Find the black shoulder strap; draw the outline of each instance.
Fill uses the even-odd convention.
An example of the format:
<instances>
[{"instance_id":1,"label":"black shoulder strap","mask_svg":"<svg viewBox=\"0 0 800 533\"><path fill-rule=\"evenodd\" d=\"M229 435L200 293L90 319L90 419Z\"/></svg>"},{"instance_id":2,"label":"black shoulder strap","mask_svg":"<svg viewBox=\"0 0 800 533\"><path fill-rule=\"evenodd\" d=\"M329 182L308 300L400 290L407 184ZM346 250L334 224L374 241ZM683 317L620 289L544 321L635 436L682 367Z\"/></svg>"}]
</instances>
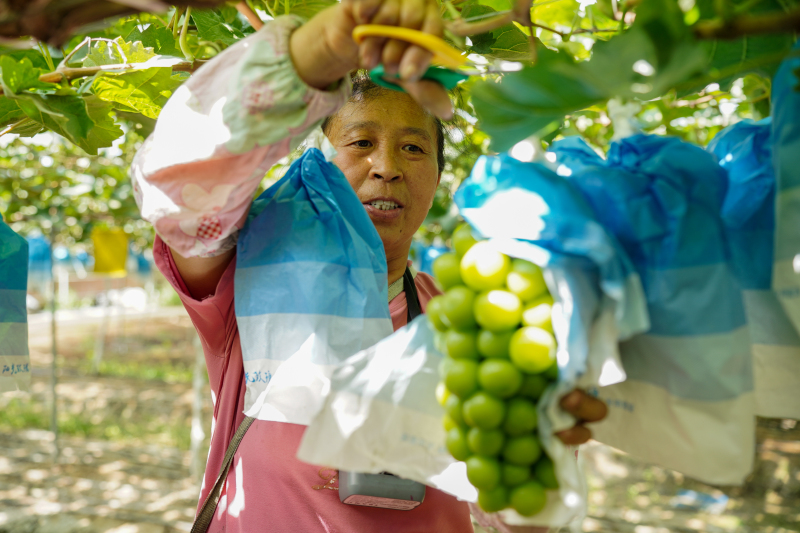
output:
<instances>
[{"instance_id":1,"label":"black shoulder strap","mask_svg":"<svg viewBox=\"0 0 800 533\"><path fill-rule=\"evenodd\" d=\"M410 323L415 318L421 314L422 312L417 289L413 277L409 268L407 268L404 273L404 291L406 295L408 313L407 311L407 322Z\"/></svg>"}]
</instances>

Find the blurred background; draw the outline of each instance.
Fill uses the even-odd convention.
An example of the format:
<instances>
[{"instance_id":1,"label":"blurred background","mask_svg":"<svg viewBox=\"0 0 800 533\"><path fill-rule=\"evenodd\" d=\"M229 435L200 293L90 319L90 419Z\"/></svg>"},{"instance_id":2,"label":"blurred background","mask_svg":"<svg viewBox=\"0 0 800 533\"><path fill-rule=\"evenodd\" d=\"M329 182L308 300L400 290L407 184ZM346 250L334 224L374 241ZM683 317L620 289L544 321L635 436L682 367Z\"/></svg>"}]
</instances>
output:
<instances>
[{"instance_id":1,"label":"blurred background","mask_svg":"<svg viewBox=\"0 0 800 533\"><path fill-rule=\"evenodd\" d=\"M32 378L31 393L12 392L0 395L0 533L160 533L190 531L208 446L212 410L205 365L196 333L180 301L152 263L153 229L139 217L128 172L133 155L154 126L154 119L117 108L114 117L123 134L94 156L50 131L33 135L0 134L0 214L10 227L29 241L28 319ZM581 448L590 487L589 515L572 530L635 533L701 532L766 533L800 531L800 429L793 420L759 419L755 469L743 487L711 487L594 442ZM726 80L666 93L651 101L613 99L566 116L533 142L515 146L522 158L534 158L538 149L568 135L580 135L599 153L604 154L612 140L639 132L676 136L704 147L721 128L741 120L769 117L770 71L742 68L740 73ZM431 212L416 237L411 256L418 269L429 272L432 260L448 249L450 235L460 220L451 199L479 155L490 152L490 137L480 129L470 97L472 79L452 95L457 105L457 119L448 125L447 166ZM571 55L575 61L586 60L599 33L629 23L615 1L544 0L533 5L532 20L544 27L535 33L544 45ZM231 5L216 10L228 33L215 40L197 41L203 27L189 35L193 46L208 58L254 30ZM527 52L528 37L518 30L513 43L501 43L510 34L497 31L466 42L476 54L513 58ZM111 38L145 32L149 24L164 25L166 21L144 14L92 29L86 35ZM275 166L264 178L260 192L281 177L301 149ZM85 35L79 35L47 53L57 60L76 47ZM270 19L270 2L250 1L262 19ZM689 0L679 2L688 16L696 4ZM469 2L452 1L464 14ZM487 0L479 12L492 11Z\"/></svg>"}]
</instances>

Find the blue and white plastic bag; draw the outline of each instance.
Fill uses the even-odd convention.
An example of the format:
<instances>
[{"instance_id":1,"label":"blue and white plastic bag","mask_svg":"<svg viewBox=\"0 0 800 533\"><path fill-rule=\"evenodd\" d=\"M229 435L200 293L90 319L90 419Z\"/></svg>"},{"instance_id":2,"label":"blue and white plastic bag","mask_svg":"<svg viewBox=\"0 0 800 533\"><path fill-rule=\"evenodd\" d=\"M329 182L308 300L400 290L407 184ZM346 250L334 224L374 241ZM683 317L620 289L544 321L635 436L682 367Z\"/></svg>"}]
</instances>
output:
<instances>
[{"instance_id":1,"label":"blue and white plastic bag","mask_svg":"<svg viewBox=\"0 0 800 533\"><path fill-rule=\"evenodd\" d=\"M580 139L570 138L554 143L552 149L560 172L582 192L603 225L616 236L643 282L650 322L648 331L619 344L627 381L600 389L598 394L609 406L609 416L594 428L595 438L634 455L713 484L740 484L753 467L755 406L750 335L733 239L723 218L728 178L712 153L674 138L636 135L611 144L607 159L601 158Z\"/></svg>"},{"instance_id":2,"label":"blue and white plastic bag","mask_svg":"<svg viewBox=\"0 0 800 533\"><path fill-rule=\"evenodd\" d=\"M548 491L548 503L543 511L527 519L508 509L500 513L505 524L562 526L585 512L586 487L572 448L564 446L552 433L572 426L576 422L557 407L557 400L576 385L606 380L610 382L624 378L616 357L616 339L646 329L646 312L635 306L643 301L638 280L611 236L600 227L579 194L548 168L535 163L522 163L507 156L481 158L455 197L463 216L498 249L513 256L525 258L545 267L548 286L557 302L553 312L553 326L559 345L560 383L546 391L540 403L540 436L549 456L554 460L560 486L557 491ZM434 395L442 355L434 348L434 337L425 317L420 317L390 337L346 361L333 375L330 393L313 423L307 428L298 455L301 460L347 470L375 472L386 471L433 486L467 501L475 501L477 493L467 480L465 464L455 461L444 447L443 410Z\"/></svg>"},{"instance_id":3,"label":"blue and white plastic bag","mask_svg":"<svg viewBox=\"0 0 800 533\"><path fill-rule=\"evenodd\" d=\"M795 330L800 333L800 92L796 89L800 83L797 72L800 67L800 57L791 57L784 61L773 79L772 88L772 157L776 180L776 216L774 265L772 287ZM769 356L769 369L757 368L759 373L767 371L766 379L774 379L773 390L779 395L772 401L778 403L785 397L788 401L785 408L774 411L775 415L800 418L800 360L795 350L783 351L775 349ZM793 53L800 53L800 42L793 47ZM755 362L760 366L764 360L758 357Z\"/></svg>"},{"instance_id":4,"label":"blue and white plastic bag","mask_svg":"<svg viewBox=\"0 0 800 533\"><path fill-rule=\"evenodd\" d=\"M742 285L746 312L750 331L754 371L756 414L767 417L800 418L800 336L772 287L775 250L775 215L776 181L772 158L772 119L768 118L757 123L747 120L735 124L718 133L706 149L718 157L720 166L727 171L728 185L722 215L729 232L734 267ZM794 290L800 290L800 276L784 278L783 290L787 289L786 282L794 282Z\"/></svg>"},{"instance_id":5,"label":"blue and white plastic bag","mask_svg":"<svg viewBox=\"0 0 800 533\"><path fill-rule=\"evenodd\" d=\"M27 311L26 306L27 287L28 249L27 241L12 230L0 218L0 393L11 391L30 391L30 362L28 346Z\"/></svg>"},{"instance_id":6,"label":"blue and white plastic bag","mask_svg":"<svg viewBox=\"0 0 800 533\"><path fill-rule=\"evenodd\" d=\"M239 235L235 279L235 311L241 339L246 383L245 413L258 419L308 424L329 391L329 375L342 361L391 334L393 330L388 307L387 266L382 244L375 228L353 190L339 169L327 161L319 150L312 148L292 164L286 175L253 203L245 226Z\"/></svg>"}]
</instances>

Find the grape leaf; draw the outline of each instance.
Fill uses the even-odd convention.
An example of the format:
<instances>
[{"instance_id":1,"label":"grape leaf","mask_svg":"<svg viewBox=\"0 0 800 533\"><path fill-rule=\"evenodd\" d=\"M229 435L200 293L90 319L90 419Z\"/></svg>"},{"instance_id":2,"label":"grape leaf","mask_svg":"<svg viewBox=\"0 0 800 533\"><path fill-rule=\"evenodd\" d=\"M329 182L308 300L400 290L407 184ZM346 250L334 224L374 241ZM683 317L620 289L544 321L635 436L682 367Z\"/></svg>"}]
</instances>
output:
<instances>
[{"instance_id":1,"label":"grape leaf","mask_svg":"<svg viewBox=\"0 0 800 533\"><path fill-rule=\"evenodd\" d=\"M144 46L142 42L127 42L121 37L117 37L112 43L106 41L92 42L91 49L83 60L83 66L88 67L105 65L142 63L150 59L156 55L153 49Z\"/></svg>"},{"instance_id":2,"label":"grape leaf","mask_svg":"<svg viewBox=\"0 0 800 533\"><path fill-rule=\"evenodd\" d=\"M122 129L116 124L112 113L113 109L109 103L105 102L94 96L84 97L86 110L90 119L94 123L93 127L89 130L88 135L77 143L83 150L92 155L96 155L99 148L110 147L115 140L123 135Z\"/></svg>"},{"instance_id":3,"label":"grape leaf","mask_svg":"<svg viewBox=\"0 0 800 533\"><path fill-rule=\"evenodd\" d=\"M19 121L26 116L13 99L6 97L0 97L0 127L4 127L8 125Z\"/></svg>"},{"instance_id":4,"label":"grape leaf","mask_svg":"<svg viewBox=\"0 0 800 533\"><path fill-rule=\"evenodd\" d=\"M241 32L226 22L220 14L213 10L198 10L192 12L192 19L196 25L199 38L205 40L215 42L220 42L229 46L237 42L245 36Z\"/></svg>"},{"instance_id":5,"label":"grape leaf","mask_svg":"<svg viewBox=\"0 0 800 533\"><path fill-rule=\"evenodd\" d=\"M164 55L184 58L183 54L176 46L176 41L170 30L163 27L158 27L151 25L141 32L137 27L125 38L130 42L141 42L144 47L149 48L153 48L155 55Z\"/></svg>"},{"instance_id":6,"label":"grape leaf","mask_svg":"<svg viewBox=\"0 0 800 533\"><path fill-rule=\"evenodd\" d=\"M574 63L566 54L543 49L539 54L539 61L535 66L527 67L520 71L506 74L500 84L489 80L476 83L473 89L472 101L480 122L479 127L492 137L492 148L498 151L507 150L520 140L542 131L554 122L559 121L567 114L589 106L604 99L604 94L587 81L582 68Z\"/></svg>"},{"instance_id":7,"label":"grape leaf","mask_svg":"<svg viewBox=\"0 0 800 533\"><path fill-rule=\"evenodd\" d=\"M28 93L24 93L15 97L17 103L27 116L42 126L55 132L65 137L76 144L80 144L81 140L86 138L90 130L94 124L87 113L86 106L83 98L72 95L43 95Z\"/></svg>"},{"instance_id":8,"label":"grape leaf","mask_svg":"<svg viewBox=\"0 0 800 533\"><path fill-rule=\"evenodd\" d=\"M101 100L122 105L124 110L133 110L142 114L149 118L156 119L160 113L163 106L182 81L173 78L171 68L157 67L144 70L99 76L94 82L92 86L94 94Z\"/></svg>"},{"instance_id":9,"label":"grape leaf","mask_svg":"<svg viewBox=\"0 0 800 533\"><path fill-rule=\"evenodd\" d=\"M0 46L0 54L10 57L16 61L20 61L25 58L29 60L35 68L37 68L49 70L49 67L44 57L39 51L30 49L20 50L13 49Z\"/></svg>"},{"instance_id":10,"label":"grape leaf","mask_svg":"<svg viewBox=\"0 0 800 533\"><path fill-rule=\"evenodd\" d=\"M531 8L531 17L534 22L556 29L557 27L568 28L572 26L575 16L578 11L580 4L575 0L554 0L556 1L538 2L533 3L538 4Z\"/></svg>"},{"instance_id":11,"label":"grape leaf","mask_svg":"<svg viewBox=\"0 0 800 533\"><path fill-rule=\"evenodd\" d=\"M753 72L770 77L775 73L783 56L789 52L796 38L791 34L777 34L772 34L745 36L739 39L723 40L705 40L701 44L708 58L704 70L707 75L714 76L723 75L717 82L722 90L729 90L733 81L748 73ZM763 0L753 4L747 12L759 14L781 11L788 11L798 4L797 0ZM713 18L717 15L712 0L696 0L701 20ZM678 94L682 96L699 91L709 82L705 76L694 84L688 83ZM744 4L748 0L730 0L733 6ZM732 73L726 77L723 73Z\"/></svg>"},{"instance_id":12,"label":"grape leaf","mask_svg":"<svg viewBox=\"0 0 800 533\"><path fill-rule=\"evenodd\" d=\"M513 24L509 24L492 31L470 37L472 44L470 51L484 55L487 59L520 60L530 59L528 36ZM461 13L464 18L468 18L493 13L493 9L487 6L475 3L464 6Z\"/></svg>"},{"instance_id":13,"label":"grape leaf","mask_svg":"<svg viewBox=\"0 0 800 533\"><path fill-rule=\"evenodd\" d=\"M28 58L24 58L18 61L9 56L0 56L0 76L3 89L6 93L15 94L28 89L44 89L53 88L54 84L40 82L38 77L45 72L41 69L35 68Z\"/></svg>"}]
</instances>

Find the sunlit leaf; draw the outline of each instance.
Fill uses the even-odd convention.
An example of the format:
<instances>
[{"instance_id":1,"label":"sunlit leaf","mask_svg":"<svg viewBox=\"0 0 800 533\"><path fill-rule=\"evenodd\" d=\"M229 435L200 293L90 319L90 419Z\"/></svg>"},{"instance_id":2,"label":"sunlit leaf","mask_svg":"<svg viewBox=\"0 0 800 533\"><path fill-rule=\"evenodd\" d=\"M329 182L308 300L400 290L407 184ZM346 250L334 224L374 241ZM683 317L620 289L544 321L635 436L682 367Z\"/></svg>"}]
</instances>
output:
<instances>
[{"instance_id":1,"label":"sunlit leaf","mask_svg":"<svg viewBox=\"0 0 800 533\"><path fill-rule=\"evenodd\" d=\"M153 48L145 47L142 42L127 42L121 37L117 37L113 42L101 41L96 41L91 43L91 49L84 58L83 65L88 67L105 65L142 63L150 59L156 55Z\"/></svg>"},{"instance_id":2,"label":"sunlit leaf","mask_svg":"<svg viewBox=\"0 0 800 533\"><path fill-rule=\"evenodd\" d=\"M157 118L163 106L181 82L173 77L171 68L151 68L145 70L100 76L95 81L92 86L95 95L102 100L122 105L127 110L133 110L153 119Z\"/></svg>"}]
</instances>

